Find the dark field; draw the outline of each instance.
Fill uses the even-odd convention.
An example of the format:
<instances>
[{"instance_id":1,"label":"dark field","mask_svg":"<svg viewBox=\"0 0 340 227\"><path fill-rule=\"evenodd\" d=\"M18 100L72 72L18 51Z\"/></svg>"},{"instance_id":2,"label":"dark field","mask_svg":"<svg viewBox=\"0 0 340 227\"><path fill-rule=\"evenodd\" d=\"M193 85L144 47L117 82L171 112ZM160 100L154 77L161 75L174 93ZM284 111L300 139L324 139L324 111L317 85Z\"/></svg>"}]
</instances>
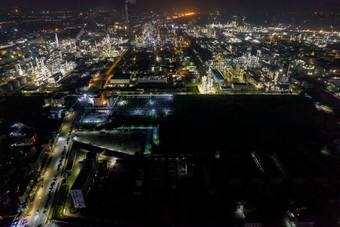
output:
<instances>
[{"instance_id":1,"label":"dark field","mask_svg":"<svg viewBox=\"0 0 340 227\"><path fill-rule=\"evenodd\" d=\"M51 107L43 107L44 103L44 96L13 96L11 97L5 97L0 99L3 100L0 104L0 118L3 119L5 125L9 125L16 121L26 124L31 127L36 128L43 132L49 133L52 131L57 131L62 121L48 119L49 113ZM66 105L69 106L74 102L73 98L66 98Z\"/></svg>"},{"instance_id":2,"label":"dark field","mask_svg":"<svg viewBox=\"0 0 340 227\"><path fill-rule=\"evenodd\" d=\"M291 207L290 201L295 201L297 207L308 207L302 214L301 220L310 220L324 224L318 226L334 226L339 209L329 202L329 198L338 198L338 184L332 180L339 177L339 162L335 160L338 155L326 156L320 154L321 148L333 142L333 138L338 137L336 123L332 120L334 116L317 111L310 100L297 96L174 96L174 113L166 117L128 116L117 116L114 120L114 124L135 125L159 125L160 135L160 146L153 145L152 153L157 155L144 157L136 157L116 165L116 170L91 193L89 207L81 213L92 222L100 220L105 226L109 223L148 226L180 225L231 226L234 221L233 213L236 202L245 201L248 211L246 220L251 223L266 223L262 226L283 226L283 213ZM271 158L273 153L280 156L288 175L284 175L275 167ZM176 172L180 160L185 160L188 168L187 174L181 175ZM264 171L260 171L251 155L255 150L261 159ZM135 183L141 169L143 173L143 186L138 188ZM220 158L214 158L215 151L221 151ZM327 167L327 174L323 171Z\"/></svg>"},{"instance_id":3,"label":"dark field","mask_svg":"<svg viewBox=\"0 0 340 227\"><path fill-rule=\"evenodd\" d=\"M314 108L314 104L310 101L304 98L297 96L175 96L175 113L166 120L160 124L160 139L161 145L155 152L178 153L193 153L209 151L241 151L264 150L272 151L285 150L293 151L298 150L301 144L305 147L310 145L312 149L319 150L328 142L332 142L329 124L332 124L328 117Z\"/></svg>"},{"instance_id":4,"label":"dark field","mask_svg":"<svg viewBox=\"0 0 340 227\"><path fill-rule=\"evenodd\" d=\"M14 96L12 97L6 97L4 102L0 102L0 118L3 118L5 122L10 123L16 121L26 124L31 127L34 127L40 129L55 127L55 121L48 119L49 111L50 111L50 107L43 108L44 102L44 97L38 96Z\"/></svg>"}]
</instances>

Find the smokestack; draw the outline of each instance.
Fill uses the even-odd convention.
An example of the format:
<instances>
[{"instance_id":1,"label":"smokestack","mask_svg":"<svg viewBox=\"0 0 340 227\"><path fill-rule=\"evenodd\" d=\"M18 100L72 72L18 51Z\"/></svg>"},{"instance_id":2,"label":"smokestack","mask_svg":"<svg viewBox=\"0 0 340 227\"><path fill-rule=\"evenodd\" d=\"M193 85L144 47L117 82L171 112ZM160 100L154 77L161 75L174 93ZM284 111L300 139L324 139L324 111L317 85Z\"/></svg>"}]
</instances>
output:
<instances>
[{"instance_id":1,"label":"smokestack","mask_svg":"<svg viewBox=\"0 0 340 227\"><path fill-rule=\"evenodd\" d=\"M126 0L125 3L125 19L127 23L129 19L128 10L128 6L129 0Z\"/></svg>"},{"instance_id":2,"label":"smokestack","mask_svg":"<svg viewBox=\"0 0 340 227\"><path fill-rule=\"evenodd\" d=\"M59 48L59 43L57 33L55 33L55 36L56 48Z\"/></svg>"}]
</instances>

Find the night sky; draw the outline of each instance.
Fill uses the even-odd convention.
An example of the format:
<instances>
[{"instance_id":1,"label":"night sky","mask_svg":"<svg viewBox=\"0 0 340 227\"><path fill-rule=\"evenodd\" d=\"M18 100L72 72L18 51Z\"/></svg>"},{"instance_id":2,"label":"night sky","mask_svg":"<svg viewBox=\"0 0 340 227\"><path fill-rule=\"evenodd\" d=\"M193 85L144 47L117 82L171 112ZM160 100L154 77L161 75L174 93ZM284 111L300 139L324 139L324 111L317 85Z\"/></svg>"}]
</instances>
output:
<instances>
[{"instance_id":1,"label":"night sky","mask_svg":"<svg viewBox=\"0 0 340 227\"><path fill-rule=\"evenodd\" d=\"M223 9L231 12L236 11L241 12L248 11L246 12L257 11L276 11L280 12L291 11L307 11L324 10L339 11L340 7L340 0L137 0L137 4L138 8L145 10L151 9L155 10L156 9L164 10L175 7L188 10L197 8L202 9ZM123 0L0 0L0 9L5 10L10 10L16 8L27 10L35 10L40 9L44 10L63 9L67 8L70 9L80 9L80 10L92 8L94 9L107 8L119 9L121 7Z\"/></svg>"}]
</instances>

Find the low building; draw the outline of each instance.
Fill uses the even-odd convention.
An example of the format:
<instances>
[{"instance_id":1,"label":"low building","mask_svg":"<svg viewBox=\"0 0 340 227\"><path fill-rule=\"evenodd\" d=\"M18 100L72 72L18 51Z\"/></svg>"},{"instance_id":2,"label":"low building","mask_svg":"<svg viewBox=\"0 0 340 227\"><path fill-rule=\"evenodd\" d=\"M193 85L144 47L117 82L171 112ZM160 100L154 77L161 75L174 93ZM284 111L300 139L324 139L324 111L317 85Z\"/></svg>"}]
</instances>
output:
<instances>
[{"instance_id":1,"label":"low building","mask_svg":"<svg viewBox=\"0 0 340 227\"><path fill-rule=\"evenodd\" d=\"M77 178L70 191L70 193L72 197L73 202L76 208L86 208L86 205L85 198L88 194L91 188L92 184L92 180L90 177L90 170L86 169L84 169L80 171L80 173Z\"/></svg>"},{"instance_id":2,"label":"low building","mask_svg":"<svg viewBox=\"0 0 340 227\"><path fill-rule=\"evenodd\" d=\"M51 78L49 78L51 83L57 83L61 78L62 80L63 74L60 72L57 73L53 75L49 77Z\"/></svg>"},{"instance_id":3,"label":"low building","mask_svg":"<svg viewBox=\"0 0 340 227\"><path fill-rule=\"evenodd\" d=\"M107 102L107 106L112 107L114 106L117 99L117 96L110 96L106 98Z\"/></svg>"},{"instance_id":4,"label":"low building","mask_svg":"<svg viewBox=\"0 0 340 227\"><path fill-rule=\"evenodd\" d=\"M219 70L215 69L212 69L211 72L213 76L215 82L218 83L222 84L226 81L225 80Z\"/></svg>"},{"instance_id":5,"label":"low building","mask_svg":"<svg viewBox=\"0 0 340 227\"><path fill-rule=\"evenodd\" d=\"M96 107L104 106L106 105L106 101L104 95L104 93L102 93L102 94L94 96L93 99L93 105Z\"/></svg>"},{"instance_id":6,"label":"low building","mask_svg":"<svg viewBox=\"0 0 340 227\"><path fill-rule=\"evenodd\" d=\"M130 83L130 79L131 75L127 74L122 74L124 75L117 75L113 76L110 80L110 85L114 85L112 86L119 85L129 85Z\"/></svg>"},{"instance_id":7,"label":"low building","mask_svg":"<svg viewBox=\"0 0 340 227\"><path fill-rule=\"evenodd\" d=\"M37 130L33 128L27 126L21 123L17 122L14 122L10 127L12 131L10 133L10 137L12 138L11 147L24 146L29 146L33 145L37 143Z\"/></svg>"},{"instance_id":8,"label":"low building","mask_svg":"<svg viewBox=\"0 0 340 227\"><path fill-rule=\"evenodd\" d=\"M58 107L53 107L52 109L51 107L49 118L54 119L60 119L64 116L65 112L65 109Z\"/></svg>"},{"instance_id":9,"label":"low building","mask_svg":"<svg viewBox=\"0 0 340 227\"><path fill-rule=\"evenodd\" d=\"M138 83L141 84L167 84L168 82L168 77L166 76L141 76L143 77L138 77Z\"/></svg>"},{"instance_id":10,"label":"low building","mask_svg":"<svg viewBox=\"0 0 340 227\"><path fill-rule=\"evenodd\" d=\"M39 86L26 86L22 88L21 87L20 92L23 94L38 93L41 89L41 87Z\"/></svg>"},{"instance_id":11,"label":"low building","mask_svg":"<svg viewBox=\"0 0 340 227\"><path fill-rule=\"evenodd\" d=\"M52 99L52 105L54 106L61 107L65 105L65 96L61 94L59 94L55 95Z\"/></svg>"},{"instance_id":12,"label":"low building","mask_svg":"<svg viewBox=\"0 0 340 227\"><path fill-rule=\"evenodd\" d=\"M235 91L247 91L251 90L251 85L247 83L232 83L232 90Z\"/></svg>"},{"instance_id":13,"label":"low building","mask_svg":"<svg viewBox=\"0 0 340 227\"><path fill-rule=\"evenodd\" d=\"M94 183L98 167L98 163L97 158L95 153L90 153L92 154L88 154L86 159L79 163L79 164L81 168L80 174L79 174L70 191L71 196L74 204L76 208L86 208L86 199Z\"/></svg>"},{"instance_id":14,"label":"low building","mask_svg":"<svg viewBox=\"0 0 340 227\"><path fill-rule=\"evenodd\" d=\"M288 91L286 92L290 91L290 84L288 83L280 83L279 82L278 87L281 91Z\"/></svg>"},{"instance_id":15,"label":"low building","mask_svg":"<svg viewBox=\"0 0 340 227\"><path fill-rule=\"evenodd\" d=\"M54 107L61 107L65 105L65 96L62 94L53 93L53 94L48 97L45 98L44 101L46 105L50 105Z\"/></svg>"},{"instance_id":16,"label":"low building","mask_svg":"<svg viewBox=\"0 0 340 227\"><path fill-rule=\"evenodd\" d=\"M293 83L293 84L301 87L306 89L310 89L314 87L314 86L311 80L310 80L306 78L304 78L292 77L291 79L291 83Z\"/></svg>"},{"instance_id":17,"label":"low building","mask_svg":"<svg viewBox=\"0 0 340 227\"><path fill-rule=\"evenodd\" d=\"M260 72L254 71L247 71L248 76L249 74L248 81L248 82L252 84L258 88L264 87L263 86L263 82L261 81L261 77Z\"/></svg>"}]
</instances>

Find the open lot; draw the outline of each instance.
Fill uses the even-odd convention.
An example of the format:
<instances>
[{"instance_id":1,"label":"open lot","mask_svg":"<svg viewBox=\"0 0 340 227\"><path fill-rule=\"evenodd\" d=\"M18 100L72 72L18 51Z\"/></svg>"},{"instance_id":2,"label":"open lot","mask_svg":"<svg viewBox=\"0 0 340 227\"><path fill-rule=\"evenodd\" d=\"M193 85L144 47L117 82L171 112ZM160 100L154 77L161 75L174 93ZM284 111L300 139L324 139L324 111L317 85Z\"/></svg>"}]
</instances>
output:
<instances>
[{"instance_id":1,"label":"open lot","mask_svg":"<svg viewBox=\"0 0 340 227\"><path fill-rule=\"evenodd\" d=\"M141 95L137 96L133 95L128 95L124 96L120 96L117 101L114 109L118 114L127 115L143 116L147 115L154 116L162 116L170 114L173 112L173 95Z\"/></svg>"},{"instance_id":2,"label":"open lot","mask_svg":"<svg viewBox=\"0 0 340 227\"><path fill-rule=\"evenodd\" d=\"M321 147L333 139L329 132L334 128L333 123L328 116L316 110L312 102L298 96L175 96L175 110L173 115L169 116L168 120L160 123L160 139L161 145L156 152L177 153L193 153L218 150L223 151L232 151L236 152L240 151L265 150L271 151L280 150L287 150L294 151L298 149L301 144L308 147L310 145L315 151L320 151Z\"/></svg>"},{"instance_id":3,"label":"open lot","mask_svg":"<svg viewBox=\"0 0 340 227\"><path fill-rule=\"evenodd\" d=\"M149 115L133 115L132 111L147 109L150 101L134 99L119 100L123 106L111 124L106 125L105 128L110 129L121 126L159 125L160 146L153 146L153 153L189 154L210 151L234 152L259 150L266 151L296 151L300 149L319 152L322 147L333 143L333 139L340 136L333 116L316 110L314 103L310 100L300 96L256 96L246 95L242 96L206 95L178 95L173 97L173 114L169 114L165 117Z\"/></svg>"},{"instance_id":4,"label":"open lot","mask_svg":"<svg viewBox=\"0 0 340 227\"><path fill-rule=\"evenodd\" d=\"M286 209L288 198L292 198L303 205L308 204L313 220L318 220L336 210L326 202L331 191L337 198L337 191L332 187L327 188L322 184L294 184L295 176L307 166L308 157L320 157L320 149L331 142L337 136L333 115L316 110L314 103L307 99L297 96L200 96L174 96L174 113L168 116L167 120L142 116L127 116L119 115L113 120L117 123L117 118L124 126L159 124L160 146L152 145L152 152L156 156L149 156L137 162L133 159L118 160L113 171L109 173L108 178L95 187L89 198L89 207L79 212L89 221L130 224L143 223L158 225L162 223L192 223L196 224L227 223L233 221L232 212L236 201L246 200L248 207L256 207L249 216L249 220L264 220L268 223L274 223ZM272 184L276 179L283 179L267 159L273 152L279 155L290 157L293 152L304 165L295 165L292 158L288 158L286 166L292 175L286 183ZM130 139L124 140L107 137L98 130L91 140L97 144L105 142L114 146L131 143ZM251 155L254 151L261 157L266 168L266 174L260 172ZM180 160L185 160L189 173L183 176L176 171ZM311 161L308 169L314 174L307 179L316 179L321 175ZM143 186L139 188L135 184L142 169ZM316 208L307 202L320 200ZM260 179L264 182L262 186L252 183ZM214 158L215 151L220 151L220 158ZM176 154L158 156L157 154ZM290 168L290 164L297 168Z\"/></svg>"},{"instance_id":5,"label":"open lot","mask_svg":"<svg viewBox=\"0 0 340 227\"><path fill-rule=\"evenodd\" d=\"M14 96L10 97L3 97L4 101L0 103L0 116L4 121L4 123L10 124L16 121L26 124L29 126L39 129L45 132L49 132L55 130L57 130L61 122L59 121L48 119L49 112L51 107L43 107L44 103L44 96Z\"/></svg>"},{"instance_id":6,"label":"open lot","mask_svg":"<svg viewBox=\"0 0 340 227\"><path fill-rule=\"evenodd\" d=\"M103 112L105 113L97 112L94 112L86 114L85 115L82 120L81 123L98 123L102 123L106 122L109 116L110 116L110 112Z\"/></svg>"},{"instance_id":7,"label":"open lot","mask_svg":"<svg viewBox=\"0 0 340 227\"><path fill-rule=\"evenodd\" d=\"M118 130L103 132L97 131L78 131L76 135L73 140L77 142L89 145L100 148L104 150L113 151L126 154L133 155L136 153L143 153L145 145L146 138L146 134L147 134L146 130L131 130L127 131Z\"/></svg>"}]
</instances>

